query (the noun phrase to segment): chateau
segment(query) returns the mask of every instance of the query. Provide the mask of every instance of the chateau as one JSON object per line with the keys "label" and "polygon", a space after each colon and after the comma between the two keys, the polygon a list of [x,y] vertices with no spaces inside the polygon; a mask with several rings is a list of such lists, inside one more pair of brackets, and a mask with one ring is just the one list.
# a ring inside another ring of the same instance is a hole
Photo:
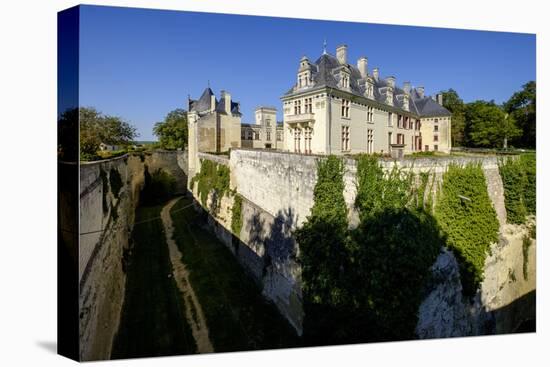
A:
{"label": "chateau", "polygon": [[232,100],[228,92],[222,91],[218,100],[210,88],[206,88],[198,100],[188,99],[190,156],[196,152],[225,152],[232,148],[244,147],[264,149],[274,149],[305,154],[334,154],[379,153],[398,157],[420,151],[438,151],[449,153],[451,148],[451,113],[442,106],[442,95],[432,97],[425,95],[423,86],[412,87],[411,82],[404,82],[401,87],[397,86],[395,76],[381,77],[379,68],[368,69],[368,58],[360,57],[355,65],[348,64],[347,45],[342,45],[336,48],[336,56],[330,55],[325,49],[320,57],[313,63],[305,56],[301,58],[293,86],[282,96],[283,124],[276,122],[276,107],[259,106],[255,111],[255,124],[241,124],[240,104]]}
{"label": "chateau", "polygon": [[401,88],[396,85],[396,77],[390,76],[382,79],[378,67],[368,71],[368,61],[366,57],[358,58],[356,66],[348,64],[347,45],[341,45],[336,50],[336,58],[325,51],[314,64],[305,56],[301,58],[294,86],[282,97],[284,118],[285,150],[295,152],[321,154],[388,153],[396,152],[397,155],[419,151],[437,151],[450,152],[450,137],[451,113],[442,106],[442,96],[438,94],[437,101],[424,95],[424,87],[411,88],[411,82],[404,82]]}

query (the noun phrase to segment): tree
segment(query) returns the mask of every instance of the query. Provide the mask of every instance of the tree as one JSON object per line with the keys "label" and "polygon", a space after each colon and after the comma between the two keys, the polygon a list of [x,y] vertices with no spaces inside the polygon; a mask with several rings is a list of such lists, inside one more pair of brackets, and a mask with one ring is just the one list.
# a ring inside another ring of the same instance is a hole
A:
{"label": "tree", "polygon": [[179,148],[183,149],[187,146],[188,136],[188,127],[187,112],[182,109],[175,109],[167,114],[163,121],[156,123],[153,129],[153,132],[159,139],[160,144],[162,148],[167,149],[174,150]]}
{"label": "tree", "polygon": [[518,146],[529,147],[534,148],[536,145],[536,81],[530,81],[522,86],[522,90],[515,93],[512,96],[504,105],[504,110],[511,115],[516,122],[519,129],[521,129],[522,134],[517,137],[512,143]]}
{"label": "tree", "polygon": [[518,129],[512,116],[507,116],[503,109],[493,102],[480,101],[476,101],[466,105],[465,118],[466,121],[465,132],[466,143],[470,146],[491,148],[496,147],[503,147],[505,140],[509,140],[515,138],[521,134],[521,130]]}
{"label": "tree", "polygon": [[136,132],[136,128],[120,118],[115,116],[104,115],[92,107],[80,107],[79,112],[80,138],[80,150],[81,154],[90,155],[95,155],[99,149],[99,145],[102,143],[113,145],[129,144],[134,138],[138,136]]}
{"label": "tree", "polygon": [[449,90],[441,92],[443,96],[443,106],[447,109],[452,113],[451,136],[453,146],[459,146],[463,145],[464,141],[465,117],[464,115],[465,111],[465,105],[463,101],[455,90],[449,88]]}

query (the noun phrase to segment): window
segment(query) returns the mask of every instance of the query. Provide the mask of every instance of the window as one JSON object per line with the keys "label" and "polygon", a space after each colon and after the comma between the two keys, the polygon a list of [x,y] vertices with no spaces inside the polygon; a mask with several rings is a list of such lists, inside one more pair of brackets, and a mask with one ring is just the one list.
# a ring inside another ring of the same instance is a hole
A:
{"label": "window", "polygon": [[398,115],[398,119],[397,126],[399,128],[403,128],[403,117],[402,115]]}
{"label": "window", "polygon": [[434,151],[438,151],[438,145],[434,145]]}
{"label": "window", "polygon": [[434,142],[438,142],[438,135],[434,135],[433,140]]}
{"label": "window", "polygon": [[434,125],[434,132],[438,132],[438,125]]}
{"label": "window", "polygon": [[421,128],[421,124],[420,120],[416,120],[415,129],[416,130],[420,130]]}
{"label": "window", "polygon": [[348,126],[342,126],[342,151],[349,151],[350,148],[349,143],[350,131],[350,127]]}
{"label": "window", "polygon": [[344,88],[349,88],[349,76],[345,74],[343,74],[341,82],[341,86]]}
{"label": "window", "polygon": [[282,133],[279,131],[277,131],[276,134],[276,140],[278,141],[282,141]]}
{"label": "window", "polygon": [[296,115],[300,115],[301,113],[301,100],[297,100],[295,101],[294,102],[294,114]]}
{"label": "window", "polygon": [[342,99],[342,107],[341,116],[345,118],[349,118],[350,116],[350,100]]}
{"label": "window", "polygon": [[372,123],[373,121],[374,108],[371,106],[367,106],[367,122]]}
{"label": "window", "polygon": [[307,154],[311,154],[311,146],[312,132],[312,128],[310,127],[306,127],[304,131],[304,152]]}
{"label": "window", "polygon": [[369,83],[367,85],[367,96],[371,98],[373,97],[373,85]]}
{"label": "window", "polygon": [[409,123],[409,117],[405,116],[404,119],[404,128],[406,129],[410,129],[411,127]]}
{"label": "window", "polygon": [[373,130],[371,129],[367,129],[367,153],[374,153],[374,137]]}
{"label": "window", "polygon": [[271,120],[270,118],[266,118],[266,126],[269,127],[271,126]]}
{"label": "window", "polygon": [[305,101],[305,113],[312,113],[312,98],[306,98]]}
{"label": "window", "polygon": [[271,141],[271,131],[267,131],[266,134],[266,139],[267,141]]}
{"label": "window", "polygon": [[388,126],[391,127],[393,126],[393,113],[389,112],[388,115]]}
{"label": "window", "polygon": [[298,153],[300,152],[300,147],[301,133],[300,129],[296,129],[298,128],[294,129],[294,151]]}
{"label": "window", "polygon": [[389,132],[388,135],[388,152],[391,152],[392,136],[392,132]]}
{"label": "window", "polygon": [[398,133],[396,137],[397,137],[397,142],[395,143],[400,144],[404,144],[404,134]]}

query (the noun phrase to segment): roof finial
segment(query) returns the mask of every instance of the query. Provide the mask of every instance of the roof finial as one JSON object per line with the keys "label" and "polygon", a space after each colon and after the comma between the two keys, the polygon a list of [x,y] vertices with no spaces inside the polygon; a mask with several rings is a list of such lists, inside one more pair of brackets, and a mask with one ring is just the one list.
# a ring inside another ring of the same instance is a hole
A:
{"label": "roof finial", "polygon": [[209,89],[210,87],[210,81],[208,78],[207,83]]}
{"label": "roof finial", "polygon": [[326,38],[324,39],[323,48],[323,55],[326,55],[327,54],[326,47],[327,45]]}

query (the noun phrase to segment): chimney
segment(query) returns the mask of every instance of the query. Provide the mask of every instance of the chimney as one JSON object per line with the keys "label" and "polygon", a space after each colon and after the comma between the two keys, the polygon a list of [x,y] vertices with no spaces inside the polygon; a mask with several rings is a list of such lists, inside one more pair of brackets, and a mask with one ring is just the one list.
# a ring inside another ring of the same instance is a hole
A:
{"label": "chimney", "polygon": [[443,106],[443,95],[444,94],[440,93],[436,95],[436,100],[439,105]]}
{"label": "chimney", "polygon": [[406,94],[409,95],[411,90],[411,83],[407,81],[403,83],[403,89]]}
{"label": "chimney", "polygon": [[340,64],[347,64],[347,45],[341,45],[336,48],[336,56]]}
{"label": "chimney", "polygon": [[417,92],[420,97],[420,98],[424,98],[424,87],[422,86],[418,86],[420,87],[416,87]]}
{"label": "chimney", "polygon": [[216,108],[216,99],[215,95],[211,95],[210,108],[211,111],[214,111]]}
{"label": "chimney", "polygon": [[379,80],[379,68],[374,68],[372,72],[373,76],[373,79],[374,77],[375,81],[378,81]]}
{"label": "chimney", "polygon": [[359,70],[362,78],[366,78],[368,74],[368,61],[367,57],[362,56],[364,57],[360,57],[357,62],[357,67]]}
{"label": "chimney", "polygon": [[229,115],[231,114],[231,94],[223,90],[221,92],[221,98],[224,99],[225,108],[225,112]]}
{"label": "chimney", "polygon": [[395,78],[396,77],[390,76],[386,78],[386,81],[389,87],[394,88],[395,88]]}

